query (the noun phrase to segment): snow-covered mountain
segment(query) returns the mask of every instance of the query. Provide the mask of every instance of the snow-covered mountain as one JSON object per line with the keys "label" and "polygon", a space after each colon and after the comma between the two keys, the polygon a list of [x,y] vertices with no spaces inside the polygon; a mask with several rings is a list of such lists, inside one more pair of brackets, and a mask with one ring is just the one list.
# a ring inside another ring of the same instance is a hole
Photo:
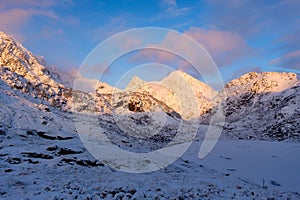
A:
{"label": "snow-covered mountain", "polygon": [[133,77],[133,78],[130,82],[126,88],[126,90],[134,91],[142,93],[152,96],[169,107],[171,108],[182,116],[182,118],[187,120],[193,118],[198,117],[212,107],[213,103],[213,98],[217,93],[213,88],[189,75],[181,71],[172,71],[169,75],[158,82],[146,82],[137,77]]}
{"label": "snow-covered mountain", "polygon": [[25,48],[19,43],[15,41],[12,37],[0,31],[0,76],[3,81],[12,88],[20,91],[33,97],[49,103],[54,106],[62,108],[66,104],[66,100],[63,98],[63,94],[65,87],[56,80],[55,79],[56,76],[49,71],[44,65],[45,64],[42,58],[38,58]]}
{"label": "snow-covered mountain", "polygon": [[[231,81],[225,85],[224,89],[218,94],[221,96],[226,94],[226,100],[221,102],[226,118],[226,125],[224,128],[224,135],[234,138],[255,138],[264,139],[271,138],[277,140],[282,140],[290,138],[299,139],[300,129],[300,85],[298,80],[296,74],[292,73],[265,72],[259,73],[251,72]],[[208,123],[209,118],[205,118],[211,114],[207,114],[201,118]],[[213,108],[211,113],[214,113]]]}
{"label": "snow-covered mountain", "polygon": [[[1,80],[15,91],[19,91],[26,96],[30,96],[42,104],[52,105],[56,107],[79,112],[114,113],[147,112],[162,111],[176,116],[180,115],[185,120],[196,117],[200,117],[200,121],[207,124],[211,114],[218,103],[222,104],[226,118],[226,125],[224,131],[225,136],[237,138],[259,138],[264,139],[269,138],[281,140],[289,138],[299,138],[299,82],[295,73],[264,72],[260,73],[251,72],[227,83],[222,91],[217,92],[206,84],[181,71],[174,71],[159,82],[147,82],[137,77],[133,78],[124,91],[95,80],[89,80],[82,77],[77,77],[89,84],[98,84],[95,93],[90,93],[75,91],[63,85],[58,71],[48,69],[42,59],[35,56],[10,36],[0,32],[0,72]],[[226,95],[226,100],[221,102],[214,97]]]}
{"label": "snow-covered mountain", "polygon": [[[203,162],[197,158],[200,144],[193,145],[186,154],[166,168],[148,174],[131,174],[116,171],[97,160],[88,152],[78,135],[74,123],[92,124],[92,130],[102,129],[110,140],[120,148],[133,152],[144,152],[156,150],[172,141],[180,126],[190,131],[189,126],[195,124],[184,121],[180,123],[182,118],[187,120],[198,115],[202,123],[197,131],[199,135],[205,135],[208,123],[217,103],[221,103],[227,116],[223,138],[252,138],[281,140],[291,138],[299,138],[299,119],[300,85],[294,73],[250,73],[228,83],[220,93],[216,92],[212,88],[183,72],[175,71],[159,82],[146,82],[136,77],[131,81],[126,90],[122,91],[105,83],[80,77],[75,77],[88,83],[97,85],[95,92],[76,91],[63,84],[65,80],[58,71],[46,67],[42,59],[34,55],[11,37],[0,32],[0,174],[0,198],[17,199],[154,199],[263,199],[271,198],[288,199],[300,199],[299,193],[286,189],[279,188],[278,183],[272,179],[263,183],[234,176],[234,169],[227,169],[225,174],[209,168],[209,162]],[[223,148],[218,158],[231,162]],[[220,102],[216,96],[222,96],[226,93],[227,99]],[[186,142],[184,134],[178,141]],[[128,135],[128,131],[133,133],[138,138]],[[79,113],[79,117],[74,117],[73,113]],[[273,151],[269,158],[273,159]],[[91,112],[97,115],[89,115]],[[186,134],[192,133],[186,130]],[[273,191],[272,186],[277,187]]]}

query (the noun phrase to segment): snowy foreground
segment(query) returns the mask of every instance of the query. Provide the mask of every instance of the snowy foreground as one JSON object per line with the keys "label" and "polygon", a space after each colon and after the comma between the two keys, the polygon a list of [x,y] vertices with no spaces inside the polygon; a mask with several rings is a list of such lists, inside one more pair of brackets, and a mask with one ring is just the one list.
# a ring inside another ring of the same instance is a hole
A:
{"label": "snowy foreground", "polygon": [[[0,135],[0,199],[156,199],[269,199],[300,199],[300,194],[296,192],[299,184],[299,143],[232,140],[221,139],[212,151],[205,159],[199,160],[198,155],[201,143],[196,140],[185,154],[175,162],[163,169],[149,173],[137,174],[121,172],[113,169],[96,160],[87,150],[81,141],[74,126],[74,115],[68,112],[64,112],[36,103],[31,99],[27,100],[6,90],[1,90],[0,119],[1,130]],[[115,142],[128,150],[128,145],[133,141],[125,141],[116,129],[117,125],[113,121],[110,116],[104,115],[98,119],[98,125],[101,125]],[[133,144],[149,150],[158,148],[155,141],[146,144]],[[207,127],[201,125],[198,134],[203,136]],[[88,123],[89,118],[85,118],[84,123]],[[170,128],[166,133],[173,133]],[[265,182],[263,188],[263,178]]]}
{"label": "snowy foreground", "polygon": [[[57,127],[56,131],[42,132],[43,127],[30,127],[30,120],[26,125],[26,119],[31,119],[23,116],[17,116],[21,129],[14,128],[1,133],[0,163],[1,169],[1,176],[0,189],[1,199],[232,199],[300,199],[298,186],[300,182],[298,170],[300,166],[299,155],[299,144],[278,142],[225,140],[219,141],[212,152],[203,160],[198,159],[199,148],[202,142],[194,142],[186,153],[170,166],[155,172],[141,174],[125,173],[114,170],[94,159],[81,142],[77,134],[66,133],[72,129],[67,125],[71,122],[72,114],[59,115],[54,112],[44,112],[41,118],[49,124],[53,124]],[[30,108],[34,117],[36,109]],[[266,187],[262,187],[264,178]]]}
{"label": "snowy foreground", "polygon": [[[284,152],[280,151],[284,145],[276,143],[265,147],[271,147],[272,151],[262,149],[265,142],[222,141],[210,155],[204,160],[197,159],[197,145],[193,145],[186,155],[165,169],[147,174],[132,174],[115,171],[94,161],[91,155],[87,153],[64,155],[61,146],[84,151],[84,147],[80,147],[80,142],[75,140],[68,142],[52,142],[46,145],[41,142],[39,146],[35,147],[38,152],[48,147],[47,155],[53,156],[53,159],[27,158],[19,152],[34,151],[24,144],[9,144],[18,146],[1,149],[1,155],[8,153],[11,164],[1,161],[1,198],[14,199],[62,199],[84,199],[93,198],[122,199],[120,197],[142,199],[170,199],[202,199],[227,199],[232,198],[241,199],[265,199],[272,197],[276,199],[299,199],[300,195],[285,192],[291,190],[295,191],[299,185],[299,158],[293,150],[300,147],[292,144],[291,148],[284,148]],[[284,153],[295,153],[295,160],[285,160]],[[248,155],[240,155],[231,150],[235,148],[242,149],[241,153],[248,153]],[[220,152],[221,147],[234,145],[227,151]],[[54,147],[59,146],[55,154],[49,151],[49,147]],[[262,187],[262,177],[266,180],[267,189]],[[274,157],[278,161],[269,161]],[[273,186],[277,183],[283,186]],[[216,169],[224,172],[218,172]]]}

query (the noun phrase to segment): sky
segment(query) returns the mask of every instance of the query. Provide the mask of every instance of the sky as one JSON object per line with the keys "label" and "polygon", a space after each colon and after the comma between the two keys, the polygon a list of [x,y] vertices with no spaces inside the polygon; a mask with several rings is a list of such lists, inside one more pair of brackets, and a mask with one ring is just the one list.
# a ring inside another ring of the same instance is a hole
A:
{"label": "sky", "polygon": [[[135,28],[152,27],[157,27],[175,30],[192,38],[204,47],[217,66],[225,82],[251,71],[284,71],[300,73],[300,0],[279,1],[275,0],[256,1],[250,0],[205,0],[201,1],[183,0],[120,0],[116,1],[68,0],[2,0],[0,6],[0,31],[10,34],[36,55],[42,55],[49,66],[55,66],[62,71],[74,71],[78,70],[92,50],[102,42],[115,34]],[[185,71],[199,78],[192,66],[188,65],[185,60],[169,52],[147,49],[140,49],[126,54],[115,60],[109,67],[105,67],[105,72],[101,80],[113,85],[125,74],[139,66],[149,67],[149,63],[156,63]],[[120,45],[135,45],[141,43],[140,39],[134,37],[125,41],[120,41]],[[155,36],[158,43],[163,43],[170,34]],[[151,76],[151,69],[142,78],[146,79]],[[152,70],[154,74],[162,74],[159,70]],[[104,66],[94,65],[100,68]]]}

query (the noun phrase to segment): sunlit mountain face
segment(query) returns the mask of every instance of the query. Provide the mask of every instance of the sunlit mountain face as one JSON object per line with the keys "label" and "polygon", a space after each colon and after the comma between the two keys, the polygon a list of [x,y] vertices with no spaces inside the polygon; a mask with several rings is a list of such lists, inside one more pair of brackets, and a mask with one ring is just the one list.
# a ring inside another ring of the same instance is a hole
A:
{"label": "sunlit mountain face", "polygon": [[[299,81],[295,73],[277,72],[248,73],[227,83],[222,90],[218,91],[189,74],[179,70],[174,70],[157,80],[146,81],[138,77],[138,73],[129,80],[124,88],[113,86],[95,79],[90,79],[77,74],[62,73],[57,69],[49,68],[43,60],[33,54],[10,36],[2,32],[0,62],[1,66],[0,105],[1,161],[2,171],[1,194],[3,198],[79,198],[91,197],[108,199],[124,196],[129,198],[175,197],[198,198],[207,197],[211,198],[224,197],[242,198],[252,196],[256,198],[275,197],[300,198],[296,188],[293,184],[300,180],[297,171],[299,164],[297,147],[299,140],[300,115],[299,94]],[[137,155],[151,153],[165,148],[182,149],[181,145],[195,141],[185,154],[162,169],[155,170],[156,162],[149,159],[135,165],[128,165],[118,168],[112,151],[104,152],[107,160],[96,158],[98,152],[90,148],[95,145],[102,149],[106,142],[99,138],[99,134],[108,138],[111,144],[126,152]],[[223,127],[218,143],[212,152],[203,161],[198,158],[199,148],[207,136],[208,130],[218,130]],[[250,164],[245,166],[238,163],[252,163],[253,159],[243,159],[242,153],[248,153],[262,164],[257,168],[252,168]],[[147,173],[128,173],[118,171],[143,170],[146,165],[152,171],[151,176]],[[221,109],[226,121],[221,122],[213,119]],[[72,88],[74,79],[81,83],[79,89]],[[137,180],[147,181],[150,185],[139,185]],[[259,177],[267,173],[262,182]],[[258,175],[249,176],[249,171]],[[237,177],[247,177],[246,181]],[[182,183],[185,178],[189,183]],[[206,188],[213,188],[214,193]],[[149,186],[155,184],[155,189]],[[195,183],[201,180],[201,184]]]}
{"label": "sunlit mountain face", "polygon": [[[23,1],[3,1],[0,8],[0,197],[4,199],[299,199],[300,169],[300,91],[299,70],[299,3],[295,1],[254,2],[248,1],[229,1],[225,3],[214,1],[126,1],[114,2],[98,1],[80,2],[70,1],[52,2],[28,0]],[[164,35],[159,31],[133,35],[125,40],[117,40],[119,36],[136,27],[159,27],[166,31]],[[97,47],[115,37],[115,45],[107,45],[105,51],[97,51]],[[195,51],[185,41],[193,41],[198,43],[201,50]],[[181,55],[173,51],[168,51],[163,48],[181,51]],[[256,11],[251,16],[246,10]],[[191,40],[179,40],[182,36]],[[107,57],[115,59],[106,62]],[[203,65],[194,66],[195,62]]]}

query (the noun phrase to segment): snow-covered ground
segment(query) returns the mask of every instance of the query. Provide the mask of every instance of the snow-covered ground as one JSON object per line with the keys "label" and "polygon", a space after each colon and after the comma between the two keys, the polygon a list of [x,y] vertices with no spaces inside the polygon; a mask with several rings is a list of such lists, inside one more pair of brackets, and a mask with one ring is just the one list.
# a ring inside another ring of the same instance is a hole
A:
{"label": "snow-covered ground", "polygon": [[[0,137],[0,199],[120,199],[177,199],[265,199],[269,198],[280,199],[299,199],[300,195],[293,189],[298,186],[297,171],[299,164],[299,150],[297,144],[280,142],[274,143],[251,141],[232,141],[224,139],[218,143],[208,157],[201,161],[198,157],[201,142],[194,142],[188,151],[179,159],[165,168],[154,172],[138,174],[120,172],[111,168],[96,160],[87,150],[80,140],[73,123],[75,119],[72,113],[62,112],[56,109],[36,103],[34,99],[28,101],[20,95],[16,96],[7,90],[1,90],[0,103],[1,128]],[[113,121],[109,115],[99,116],[99,125],[104,128],[116,143],[123,144],[123,148],[127,149],[129,143],[123,143]],[[157,144],[151,141],[146,146],[142,144],[142,148],[147,149],[156,148]],[[199,135],[205,135],[206,126],[200,126]],[[267,189],[262,187],[262,178],[266,180]],[[278,182],[281,186],[272,186]],[[249,179],[249,173],[252,169],[252,174]],[[263,166],[271,166],[269,170]],[[273,176],[272,171],[279,175]],[[90,120],[87,116],[84,120]],[[248,163],[243,165],[244,160]],[[236,169],[232,171],[226,169]],[[288,179],[289,174],[292,178]],[[266,152],[265,156],[262,152]]]}
{"label": "snow-covered ground", "polygon": [[[244,152],[239,159],[233,148],[248,145],[262,151],[264,144],[256,141],[233,141],[225,140],[218,143],[215,150],[204,160],[197,158],[201,142],[195,142],[185,154],[175,162],[163,169],[149,173],[138,174],[121,172],[113,169],[96,160],[87,150],[72,127],[73,115],[69,113],[61,113],[53,109],[49,112],[33,107],[20,98],[9,104],[12,95],[6,98],[2,95],[1,101],[6,103],[5,112],[12,115],[6,119],[14,128],[3,129],[1,133],[0,164],[1,168],[0,199],[231,199],[266,199],[270,198],[279,199],[299,199],[300,195],[291,191],[296,191],[288,187],[282,179],[265,175],[266,184],[269,188],[262,188],[262,181],[251,180],[247,170],[243,170],[242,165],[238,160],[243,161],[243,155],[251,165],[251,161]],[[291,144],[291,150],[294,145],[293,143],[274,143],[271,151],[282,163],[286,162],[282,146]],[[101,116],[100,120],[103,127],[114,127],[113,123],[108,116]],[[222,170],[221,166],[225,166],[231,161],[236,172]],[[256,152],[260,163],[266,161],[259,151],[253,150],[252,155],[254,160]],[[273,179],[283,187],[270,187],[269,181]],[[17,105],[24,102],[22,109],[13,110],[13,105]],[[290,175],[294,169],[297,174],[297,166],[293,168],[286,167]],[[263,174],[259,169],[254,168],[252,173]],[[41,119],[41,122],[32,122],[30,118]],[[220,144],[228,145],[234,146],[230,148],[220,146]],[[116,134],[115,130],[106,129],[112,134]],[[295,152],[295,161],[300,156]],[[223,157],[219,159],[219,151]],[[25,114],[30,111],[30,117]],[[226,149],[232,149],[232,154]],[[284,170],[279,173],[288,173]],[[203,126],[201,130],[206,130]],[[293,180],[297,181],[295,176]],[[286,163],[294,163],[290,161]]]}
{"label": "snow-covered ground", "polygon": [[240,177],[248,180],[260,185],[263,185],[263,180],[265,180],[265,186],[275,189],[280,189],[282,190],[300,192],[300,175],[299,171],[300,167],[300,144],[298,143],[279,142],[259,141],[252,140],[247,141],[239,140],[220,140],[209,155],[201,161],[202,164],[223,173],[230,174],[230,176]]}

